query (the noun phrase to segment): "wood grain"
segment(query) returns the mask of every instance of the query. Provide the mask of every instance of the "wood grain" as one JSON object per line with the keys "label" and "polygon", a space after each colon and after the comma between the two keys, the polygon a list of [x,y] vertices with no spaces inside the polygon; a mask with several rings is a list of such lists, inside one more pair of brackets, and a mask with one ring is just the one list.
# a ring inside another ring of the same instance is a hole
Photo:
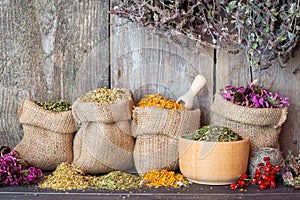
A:
{"label": "wood grain", "polygon": [[64,99],[70,101],[74,101],[79,95],[84,93],[99,86],[109,86],[109,59],[108,52],[109,46],[108,34],[109,36],[108,20],[109,0],[95,0],[55,1],[47,0],[43,1],[23,0],[21,1],[1,1],[0,6],[0,47],[1,51],[0,86],[0,145],[9,145],[13,147],[19,142],[22,137],[22,130],[18,120],[17,112],[20,104],[23,99],[29,98],[33,100],[50,101],[57,99]]}
{"label": "wood grain", "polygon": [[235,46],[226,49],[216,50],[200,46],[198,48],[193,41],[183,39],[184,45],[178,45],[166,38],[162,38],[152,32],[109,14],[110,0],[76,0],[72,1],[50,0],[6,0],[0,2],[0,145],[6,145],[15,146],[22,137],[22,129],[18,121],[17,113],[22,100],[28,98],[35,100],[49,101],[56,99],[64,99],[73,102],[78,96],[98,87],[128,87],[133,91],[136,102],[149,93],[161,93],[175,100],[188,90],[196,74],[203,74],[207,79],[207,84],[197,96],[194,102],[195,108],[199,107],[202,111],[201,125],[210,124],[210,113],[209,109],[215,92],[227,85],[245,85],[250,83],[252,79],[259,78],[261,83],[274,92],[278,90],[282,95],[290,98],[291,105],[287,121],[283,126],[280,139],[282,150],[285,154],[289,148],[295,153],[300,150],[300,137],[298,133],[299,125],[300,94],[299,89],[300,59],[297,51],[294,58],[290,60],[286,69],[275,68],[259,71],[248,67],[244,52]]}
{"label": "wood grain", "polygon": [[160,93],[170,98],[175,100],[189,89],[192,82],[197,74],[201,74],[205,76],[207,80],[207,84],[199,93],[195,99],[194,106],[200,108],[202,113],[201,124],[205,124],[209,123],[209,113],[208,106],[212,103],[213,87],[213,49],[200,47],[198,49],[191,43],[187,39],[186,43],[190,47],[177,46],[166,39],[159,36],[143,28],[127,22],[128,21],[112,15],[111,40],[110,54],[111,56],[111,84],[115,87],[123,87],[130,88],[133,92],[134,98],[136,102],[150,93]]}
{"label": "wood grain", "polygon": [[299,118],[300,120],[300,92],[299,88],[300,84],[300,59],[299,55],[300,51],[298,50],[295,54],[293,58],[289,60],[286,68],[272,67],[268,69],[259,71],[254,69],[253,72],[253,77],[259,79],[261,84],[274,93],[278,91],[282,96],[289,98],[290,106],[288,110],[288,116],[287,120],[283,125],[281,130],[280,137],[281,151],[286,155],[289,148],[296,156],[300,150]]}

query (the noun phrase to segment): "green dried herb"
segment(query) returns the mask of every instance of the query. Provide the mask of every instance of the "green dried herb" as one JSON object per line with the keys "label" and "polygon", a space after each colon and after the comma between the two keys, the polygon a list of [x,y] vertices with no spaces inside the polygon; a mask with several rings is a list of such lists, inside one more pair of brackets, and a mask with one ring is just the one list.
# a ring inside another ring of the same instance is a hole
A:
{"label": "green dried herb", "polygon": [[117,88],[113,89],[108,89],[105,87],[103,88],[97,88],[96,90],[90,91],[85,95],[81,97],[80,98],[81,101],[86,102],[90,102],[103,103],[112,104],[120,100],[125,98],[125,91],[121,89]]}
{"label": "green dried herb", "polygon": [[203,141],[218,142],[228,142],[242,140],[241,136],[240,136],[234,132],[230,129],[226,127],[216,126],[210,125],[212,126],[204,126],[200,129],[196,130],[193,134],[187,135],[184,137],[187,139]]}
{"label": "green dried herb", "polygon": [[242,48],[246,50],[247,59],[250,66],[261,69],[265,69],[271,66],[278,66],[285,67],[288,60],[291,56],[300,39],[300,0],[248,0],[238,1],[234,0],[228,1],[222,0],[218,1],[206,0],[179,0],[174,1],[168,0],[163,1],[159,0],[117,0],[112,5],[111,13],[130,20],[142,26],[150,28],[155,32],[175,42],[183,44],[187,43],[182,38],[183,35],[204,45],[217,48],[222,46],[226,47],[232,43],[236,43]]}
{"label": "green dried herb", "polygon": [[112,190],[127,190],[127,189],[140,187],[142,186],[141,183],[142,179],[139,176],[131,174],[124,172],[118,171],[114,171],[100,177],[99,176],[99,180],[95,185],[96,188]]}
{"label": "green dried herb", "polygon": [[57,101],[47,102],[34,102],[38,105],[42,107],[46,110],[49,110],[55,112],[70,111],[72,106],[72,103],[67,102],[62,100],[55,100]]}

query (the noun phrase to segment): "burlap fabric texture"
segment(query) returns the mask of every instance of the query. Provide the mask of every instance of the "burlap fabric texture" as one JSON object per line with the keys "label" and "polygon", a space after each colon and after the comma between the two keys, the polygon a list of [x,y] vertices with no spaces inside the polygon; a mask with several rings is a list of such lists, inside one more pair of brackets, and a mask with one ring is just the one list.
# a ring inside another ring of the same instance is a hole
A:
{"label": "burlap fabric texture", "polygon": [[71,111],[55,112],[46,110],[32,101],[28,100],[24,100],[19,111],[19,120],[23,127],[24,136],[20,142],[15,148],[19,153],[21,157],[28,161],[30,164],[43,170],[54,170],[57,166],[63,162],[71,163],[73,159],[73,142],[74,134],[76,131],[76,126]]}
{"label": "burlap fabric texture", "polygon": [[184,110],[170,110],[147,106],[145,107],[136,107],[133,111],[132,133],[135,138],[136,136],[136,141],[134,149],[134,162],[137,171],[141,176],[152,170],[159,170],[165,168],[172,170],[178,170],[178,160],[179,156],[178,151],[178,137],[191,133],[198,129],[200,122],[200,110],[198,109],[192,111]]}
{"label": "burlap fabric texture", "polygon": [[133,101],[131,91],[124,89],[126,92],[126,98],[118,101],[113,104],[103,104],[91,102],[82,102],[79,98],[74,102],[72,107],[72,111],[74,118],[80,127],[74,138],[74,159],[72,164],[82,169],[86,174],[96,174],[105,173],[116,170],[127,171],[131,171],[134,167],[133,157],[134,139],[131,134],[130,122],[132,113]]}
{"label": "burlap fabric texture", "polygon": [[211,123],[216,125],[229,127],[230,128],[237,133],[243,136],[249,137],[251,144],[251,151],[263,147],[269,147],[279,149],[279,136],[281,129],[281,125],[286,121],[288,112],[287,111],[287,107],[283,108],[250,108],[242,106],[237,105],[227,100],[221,96],[218,92],[215,96],[215,99],[211,107],[212,114]]}

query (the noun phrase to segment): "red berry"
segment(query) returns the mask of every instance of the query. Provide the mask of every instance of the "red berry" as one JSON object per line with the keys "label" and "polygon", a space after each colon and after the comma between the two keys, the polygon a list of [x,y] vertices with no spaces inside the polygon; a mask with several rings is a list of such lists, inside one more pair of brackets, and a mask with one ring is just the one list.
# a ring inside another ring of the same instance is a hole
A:
{"label": "red berry", "polygon": [[276,173],[274,169],[273,168],[270,172],[270,175],[275,175],[275,173]]}
{"label": "red berry", "polygon": [[245,186],[246,185],[244,180],[238,180],[238,185],[241,186]]}
{"label": "red berry", "polygon": [[259,183],[259,188],[263,190],[264,190],[268,187],[267,186],[265,183],[261,183],[260,185]]}
{"label": "red berry", "polygon": [[266,181],[267,180],[269,179],[269,176],[265,174],[263,174],[262,177],[262,179]]}
{"label": "red berry", "polygon": [[270,167],[266,166],[264,168],[264,172],[270,172],[271,171]]}
{"label": "red berry", "polygon": [[260,174],[255,174],[255,178],[258,178],[256,179],[260,178]]}
{"label": "red berry", "polygon": [[263,184],[263,180],[259,180],[257,181],[258,185],[259,185]]}
{"label": "red berry", "polygon": [[263,167],[265,165],[262,163],[258,163],[258,167]]}
{"label": "red berry", "polygon": [[235,183],[232,183],[230,186],[231,190],[236,190],[238,187],[239,186]]}
{"label": "red berry", "polygon": [[275,177],[276,179],[275,175],[270,175],[270,178],[269,178],[272,183],[272,181],[275,182]]}
{"label": "red berry", "polygon": [[274,168],[275,171],[278,172],[281,170],[281,166],[277,165],[275,165]]}
{"label": "red berry", "polygon": [[270,157],[264,157],[264,159],[262,160],[266,161],[270,161]]}
{"label": "red berry", "polygon": [[272,164],[268,161],[267,160],[266,165],[267,167],[271,168],[272,166]]}
{"label": "red berry", "polygon": [[264,181],[264,184],[268,186],[270,185],[270,181]]}
{"label": "red berry", "polygon": [[246,174],[242,174],[240,177],[241,180],[247,179],[248,177],[248,175]]}
{"label": "red berry", "polygon": [[270,188],[274,189],[275,187],[276,189],[276,182],[275,181],[271,181],[270,184]]}
{"label": "red berry", "polygon": [[257,179],[255,178],[251,178],[251,181],[253,185],[256,185],[257,183]]}

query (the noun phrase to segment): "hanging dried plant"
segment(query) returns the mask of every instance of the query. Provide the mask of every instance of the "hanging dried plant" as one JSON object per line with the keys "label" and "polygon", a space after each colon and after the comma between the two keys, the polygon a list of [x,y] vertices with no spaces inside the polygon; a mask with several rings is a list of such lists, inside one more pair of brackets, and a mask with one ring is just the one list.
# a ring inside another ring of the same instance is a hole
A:
{"label": "hanging dried plant", "polygon": [[261,69],[267,68],[271,66],[279,66],[284,67],[299,39],[300,21],[300,0],[269,0],[265,1],[253,0],[234,1],[222,0],[217,1],[213,0],[120,0],[115,3],[111,12],[112,13],[130,20],[153,30],[157,33],[178,42],[184,36],[194,40],[203,45],[217,48],[232,43],[238,44],[245,49],[249,63],[253,67],[257,67]]}
{"label": "hanging dried plant", "polygon": [[291,55],[291,53],[299,40],[300,20],[300,0],[268,0],[264,1],[256,0],[248,0],[246,1],[231,1],[228,5],[227,14],[231,14],[234,18],[234,23],[240,34],[242,48],[246,50],[248,61],[252,67],[263,69],[272,66],[278,66],[285,67],[288,60]]}

